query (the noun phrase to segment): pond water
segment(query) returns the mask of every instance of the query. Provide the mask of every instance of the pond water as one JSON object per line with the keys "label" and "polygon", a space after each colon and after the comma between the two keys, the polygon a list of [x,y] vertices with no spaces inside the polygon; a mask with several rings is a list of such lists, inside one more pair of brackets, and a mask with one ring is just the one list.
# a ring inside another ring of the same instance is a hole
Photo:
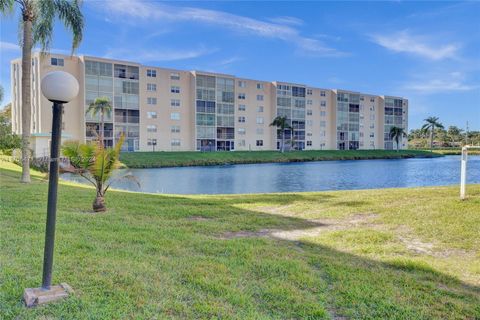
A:
{"label": "pond water", "polygon": [[[141,184],[140,188],[130,181],[124,180],[116,181],[112,186],[116,188],[142,192],[177,194],[226,194],[315,191],[409,187],[447,185],[459,185],[460,175],[460,156],[447,156],[439,158],[422,159],[374,160],[330,161],[291,163],[253,164],[197,167],[158,168],[150,169],[126,169],[118,170],[118,175],[129,173],[134,174]],[[467,183],[480,183],[480,156],[469,156]],[[63,174],[61,178],[80,182],[84,182],[81,177]]]}

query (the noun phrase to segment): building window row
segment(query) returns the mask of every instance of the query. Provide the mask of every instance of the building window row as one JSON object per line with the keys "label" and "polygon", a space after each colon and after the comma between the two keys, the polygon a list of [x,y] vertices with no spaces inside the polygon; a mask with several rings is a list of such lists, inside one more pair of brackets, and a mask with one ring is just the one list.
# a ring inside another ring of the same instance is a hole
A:
{"label": "building window row", "polygon": [[156,77],[156,70],[151,69],[147,69],[147,77]]}
{"label": "building window row", "polygon": [[171,93],[180,93],[180,87],[178,86],[171,86]]}
{"label": "building window row", "polygon": [[171,99],[171,104],[169,104],[173,107],[180,107],[181,103],[179,99]]}
{"label": "building window row", "polygon": [[151,83],[147,83],[147,91],[154,92],[158,89],[157,88],[156,84]]}

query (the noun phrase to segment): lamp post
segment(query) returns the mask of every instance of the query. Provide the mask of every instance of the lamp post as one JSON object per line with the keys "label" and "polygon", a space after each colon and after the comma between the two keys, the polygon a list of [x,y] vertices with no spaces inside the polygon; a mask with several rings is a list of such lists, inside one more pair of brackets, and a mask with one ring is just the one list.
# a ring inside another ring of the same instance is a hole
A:
{"label": "lamp post", "polygon": [[155,148],[156,144],[157,144],[156,139],[152,141],[153,152],[155,152]]}
{"label": "lamp post", "polygon": [[25,289],[24,298],[25,302],[28,307],[53,301],[67,296],[71,289],[67,284],[63,283],[58,286],[51,286],[53,259],[55,232],[58,178],[59,159],[61,139],[61,135],[63,104],[72,100],[78,95],[79,87],[78,81],[70,74],[62,71],[55,71],[47,74],[41,81],[41,89],[44,96],[53,103],[53,110],[50,159],[48,195],[45,241],[43,269],[42,284],[41,288],[31,288]]}

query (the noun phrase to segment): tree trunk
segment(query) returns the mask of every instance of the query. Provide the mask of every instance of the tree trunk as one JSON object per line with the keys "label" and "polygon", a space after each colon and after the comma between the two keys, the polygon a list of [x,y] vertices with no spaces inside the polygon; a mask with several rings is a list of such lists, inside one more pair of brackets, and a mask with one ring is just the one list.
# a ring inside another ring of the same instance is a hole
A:
{"label": "tree trunk", "polygon": [[284,145],[285,135],[285,131],[286,130],[282,129],[282,134],[281,149],[281,153],[285,152],[284,151]]}
{"label": "tree trunk", "polygon": [[399,140],[397,136],[396,140],[397,148],[397,152],[399,152]]}
{"label": "tree trunk", "polygon": [[97,194],[92,206],[94,212],[105,212],[106,210],[105,201],[104,197]]}
{"label": "tree trunk", "polygon": [[104,114],[102,109],[101,112],[100,131],[100,136],[99,140],[100,142],[100,146],[104,147]]}
{"label": "tree trunk", "polygon": [[430,134],[430,147],[431,151],[433,151],[433,147],[434,131],[434,127],[432,127]]}
{"label": "tree trunk", "polygon": [[31,54],[33,41],[32,34],[32,28],[31,13],[27,11],[23,13],[23,34],[22,57],[22,86],[21,90],[22,102],[21,116],[22,126],[22,170],[21,183],[31,183],[29,167],[30,157],[30,145],[31,123],[31,69],[32,65]]}
{"label": "tree trunk", "polygon": [[103,188],[103,184],[99,184],[98,186],[97,184],[97,190],[96,197],[92,205],[93,211],[96,212],[105,212],[106,210],[104,195],[104,192],[102,192]]}

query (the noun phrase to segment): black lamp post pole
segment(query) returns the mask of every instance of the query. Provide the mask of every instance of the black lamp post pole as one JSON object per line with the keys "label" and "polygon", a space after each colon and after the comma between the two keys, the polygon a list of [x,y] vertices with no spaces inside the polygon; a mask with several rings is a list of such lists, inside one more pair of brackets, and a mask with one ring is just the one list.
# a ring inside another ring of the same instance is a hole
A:
{"label": "black lamp post pole", "polygon": [[49,179],[48,195],[47,214],[45,239],[44,260],[43,267],[42,288],[47,290],[50,289],[52,276],[53,257],[54,249],[56,214],[58,179],[59,157],[61,138],[61,128],[63,103],[53,101],[53,118],[52,125],[51,148],[50,158]]}

